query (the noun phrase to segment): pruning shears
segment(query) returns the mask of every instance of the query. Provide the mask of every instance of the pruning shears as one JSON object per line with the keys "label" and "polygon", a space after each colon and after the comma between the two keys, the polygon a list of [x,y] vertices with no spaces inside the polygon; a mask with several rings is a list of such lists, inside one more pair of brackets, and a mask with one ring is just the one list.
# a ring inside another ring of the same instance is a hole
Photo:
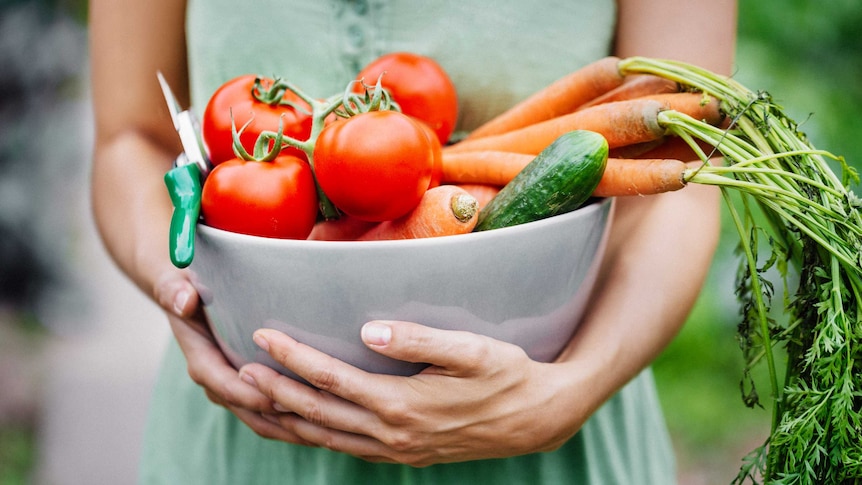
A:
{"label": "pruning shears", "polygon": [[158,71],[157,75],[164,96],[166,100],[174,126],[179,135],[183,150],[175,160],[173,168],[165,174],[164,180],[174,207],[169,232],[170,257],[173,264],[181,269],[191,264],[194,254],[195,233],[200,211],[202,183],[209,172],[211,166],[199,134],[199,122],[191,110],[182,110],[174,95],[162,74]]}

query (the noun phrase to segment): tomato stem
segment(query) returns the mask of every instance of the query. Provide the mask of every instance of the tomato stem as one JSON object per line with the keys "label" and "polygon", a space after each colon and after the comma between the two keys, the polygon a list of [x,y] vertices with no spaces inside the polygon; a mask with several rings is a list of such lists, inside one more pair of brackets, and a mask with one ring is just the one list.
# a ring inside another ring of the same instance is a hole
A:
{"label": "tomato stem", "polygon": [[[317,188],[321,215],[327,220],[340,218],[340,213],[318,184],[314,166],[314,148],[320,132],[325,128],[327,119],[333,114],[339,117],[346,118],[370,111],[401,110],[388,91],[381,85],[382,73],[373,88],[361,81],[351,81],[343,93],[331,96],[322,100],[311,97],[294,84],[282,78],[277,78],[267,90],[257,78],[253,95],[262,102],[270,104],[291,104],[296,110],[301,108],[288,101],[280,101],[288,90],[294,93],[311,108],[312,125],[308,139],[303,141],[283,134],[281,124],[278,133],[270,132],[262,132],[255,146],[255,155],[274,158],[283,147],[290,146],[303,151],[312,170]],[[363,86],[363,93],[354,93],[353,88],[357,82]],[[264,155],[266,149],[273,140],[273,149]],[[235,150],[239,144],[235,142]],[[235,140],[239,137],[235,133]]]}

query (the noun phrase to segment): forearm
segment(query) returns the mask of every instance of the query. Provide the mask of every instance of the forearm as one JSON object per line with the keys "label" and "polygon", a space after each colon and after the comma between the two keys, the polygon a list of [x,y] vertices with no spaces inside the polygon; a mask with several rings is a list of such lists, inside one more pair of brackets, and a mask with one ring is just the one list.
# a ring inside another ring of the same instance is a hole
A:
{"label": "forearm", "polygon": [[157,72],[163,72],[183,104],[188,100],[184,34],[185,2],[173,0],[154,0],[147,2],[124,0],[95,0],[89,4],[92,82],[96,135],[92,173],[92,197],[94,217],[105,246],[120,268],[148,295],[152,295],[155,279],[169,267],[168,234],[171,204],[162,178],[181,149],[157,81]]}
{"label": "forearm", "polygon": [[[559,358],[559,362],[593,376],[592,407],[597,407],[654,360],[680,330],[700,293],[703,282],[708,272],[719,234],[719,193],[711,187],[689,186],[678,192],[652,197],[619,200],[600,279],[586,314],[574,337]],[[585,397],[576,390],[577,399]]]}
{"label": "forearm", "polygon": [[156,278],[169,268],[168,235],[169,223],[172,206],[162,178],[176,155],[170,148],[160,146],[140,132],[130,131],[118,135],[98,145],[95,152],[92,182],[92,196],[94,217],[105,246],[122,271],[126,273],[142,291],[151,296]]}
{"label": "forearm", "polygon": [[[679,191],[657,196],[618,199],[611,235],[599,282],[587,312],[576,334],[558,360],[577,369],[581,376],[586,375],[592,387],[588,406],[595,408],[649,364],[667,345],[681,328],[699,294],[710,265],[719,234],[720,198],[717,189],[691,185]],[[724,74],[731,73],[736,39],[736,2],[732,0],[618,0],[619,10],[618,33],[614,52],[618,57],[643,56],[679,59]],[[574,399],[583,399],[574,385],[565,391]],[[670,17],[660,13],[674,10],[680,14]]]}

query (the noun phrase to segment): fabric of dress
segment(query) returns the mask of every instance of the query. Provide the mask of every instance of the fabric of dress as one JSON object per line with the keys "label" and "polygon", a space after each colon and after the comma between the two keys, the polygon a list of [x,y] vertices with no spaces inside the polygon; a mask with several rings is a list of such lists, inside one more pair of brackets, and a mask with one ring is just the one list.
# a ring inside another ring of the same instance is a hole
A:
{"label": "fabric of dress", "polygon": [[[361,67],[386,51],[410,51],[434,57],[453,78],[460,100],[459,130],[469,131],[555,79],[609,53],[615,21],[615,2],[608,0],[581,0],[528,2],[512,0],[477,1],[469,0],[422,1],[354,0],[258,1],[190,0],[187,15],[187,37],[193,108],[201,111],[211,93],[226,80],[245,73],[286,77],[314,96],[323,97],[342,92]],[[168,347],[153,396],[142,456],[139,481],[143,484],[382,484],[519,484],[530,485],[553,484],[674,484],[676,464],[650,370],[643,372],[599,409],[572,439],[556,451],[508,458],[438,465],[422,468],[388,464],[373,464],[343,454],[260,438],[226,409],[211,403],[187,375],[185,359],[174,341]]]}

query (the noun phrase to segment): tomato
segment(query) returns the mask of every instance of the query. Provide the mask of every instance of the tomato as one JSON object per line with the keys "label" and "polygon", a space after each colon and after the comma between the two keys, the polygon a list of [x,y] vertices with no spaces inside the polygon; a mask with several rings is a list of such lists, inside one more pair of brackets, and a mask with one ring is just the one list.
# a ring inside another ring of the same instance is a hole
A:
{"label": "tomato", "polygon": [[371,111],[337,121],[325,127],[318,136],[313,154],[315,175],[321,188],[335,206],[343,212],[358,219],[369,221],[382,221],[395,219],[405,214],[416,206],[429,186],[434,162],[433,150],[429,137],[417,121],[397,111]]}
{"label": "tomato", "polygon": [[[310,136],[312,122],[309,105],[288,89],[283,98],[300,106],[308,112],[298,110],[289,105],[267,104],[255,98],[252,93],[257,75],[244,75],[228,81],[218,88],[211,97],[204,111],[201,123],[201,134],[211,162],[215,165],[234,158],[231,118],[232,114],[238,131],[251,119],[251,123],[240,134],[242,146],[252,155],[255,142],[262,131],[278,131],[280,116],[284,123],[283,134],[304,141]],[[304,153],[297,149],[289,148],[288,153],[304,158]],[[272,85],[273,79],[262,78],[262,84],[266,89]]]}
{"label": "tomato", "polygon": [[228,231],[251,235],[277,238],[304,239],[308,237],[316,220],[318,207],[317,191],[311,167],[308,162],[295,156],[283,152],[272,161],[248,161],[236,158],[217,165],[207,176],[202,190],[201,209],[203,220],[207,225]]}
{"label": "tomato", "polygon": [[429,188],[435,187],[441,185],[442,175],[442,147],[435,133],[426,123],[422,122],[419,123],[428,137],[431,144],[432,154],[433,158],[431,179],[429,184]]}
{"label": "tomato", "polygon": [[458,115],[458,102],[456,88],[446,72],[436,61],[429,57],[407,52],[396,52],[383,55],[363,68],[357,77],[369,85],[374,85],[383,72],[382,85],[389,90],[403,112],[427,123],[436,133],[441,144],[445,145],[454,130]]}

